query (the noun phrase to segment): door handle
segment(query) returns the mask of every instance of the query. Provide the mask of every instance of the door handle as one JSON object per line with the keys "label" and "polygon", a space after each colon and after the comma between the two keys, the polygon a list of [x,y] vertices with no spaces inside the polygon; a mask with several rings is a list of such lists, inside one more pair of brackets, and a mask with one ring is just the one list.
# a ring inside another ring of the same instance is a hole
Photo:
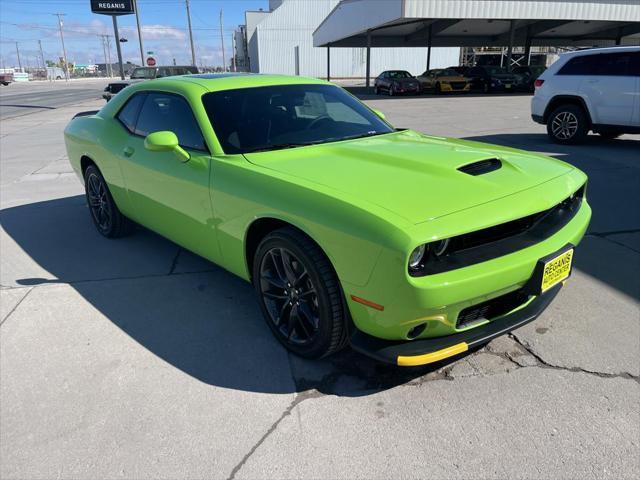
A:
{"label": "door handle", "polygon": [[123,149],[123,154],[127,157],[131,157],[135,151],[133,147],[128,146]]}
{"label": "door handle", "polygon": [[592,79],[594,78],[590,79],[589,78],[588,83],[597,83],[600,81],[597,79]]}

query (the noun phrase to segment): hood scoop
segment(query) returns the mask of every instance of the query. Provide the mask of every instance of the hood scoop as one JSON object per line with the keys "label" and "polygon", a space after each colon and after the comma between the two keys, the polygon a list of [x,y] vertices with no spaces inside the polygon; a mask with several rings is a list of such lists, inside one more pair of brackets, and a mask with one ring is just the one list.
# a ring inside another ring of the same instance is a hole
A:
{"label": "hood scoop", "polygon": [[485,174],[499,169],[502,167],[502,161],[496,158],[492,158],[475,162],[462,166],[457,169],[459,171],[473,176],[477,176]]}

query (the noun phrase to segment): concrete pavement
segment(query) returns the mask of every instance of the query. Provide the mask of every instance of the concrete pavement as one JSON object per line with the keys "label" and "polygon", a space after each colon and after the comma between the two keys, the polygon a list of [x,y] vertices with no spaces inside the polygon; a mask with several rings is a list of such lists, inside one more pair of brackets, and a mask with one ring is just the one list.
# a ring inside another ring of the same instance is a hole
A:
{"label": "concrete pavement", "polygon": [[248,284],[142,228],[129,237],[112,241],[101,238],[91,226],[80,185],[66,161],[61,131],[74,112],[101,106],[101,101],[59,107],[1,122],[0,247],[0,478],[471,478],[635,478],[640,467],[640,297],[639,136],[628,136],[606,143],[595,138],[583,147],[561,147],[548,143],[541,126],[529,122],[527,96],[375,99],[369,104],[384,111],[392,123],[431,133],[477,139],[547,152],[582,167],[590,176],[589,196],[595,213],[591,229],[577,253],[575,274],[549,309],[535,322],[458,359],[430,367],[404,370],[382,365],[349,351],[313,363],[285,353],[265,325]]}

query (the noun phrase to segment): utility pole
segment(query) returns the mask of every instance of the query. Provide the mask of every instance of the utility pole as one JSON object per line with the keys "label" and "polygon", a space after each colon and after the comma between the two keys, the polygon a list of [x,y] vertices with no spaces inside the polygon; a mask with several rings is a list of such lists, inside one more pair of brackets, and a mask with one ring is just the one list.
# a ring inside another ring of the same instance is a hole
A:
{"label": "utility pole", "polygon": [[119,71],[121,80],[125,79],[123,66],[121,49],[120,42],[120,38],[118,30],[117,15],[112,15],[113,26],[118,58]]}
{"label": "utility pole", "polygon": [[141,59],[141,66],[145,66],[144,52],[142,35],[140,23],[138,7],[137,0],[134,0],[135,13],[138,33],[139,44]]}
{"label": "utility pole", "polygon": [[41,40],[38,40],[39,47],[40,53],[41,58],[43,67],[46,73],[46,62],[44,56]]}
{"label": "utility pole", "polygon": [[63,29],[63,22],[62,18],[65,14],[60,13],[52,14],[57,16],[58,20],[60,36],[63,50],[64,67],[65,76],[65,80],[68,81],[69,79],[69,67],[67,59],[66,50],[64,42]]}
{"label": "utility pole", "polygon": [[220,28],[221,42],[222,52],[223,68],[223,72],[227,71],[226,70],[226,62],[224,44],[223,20],[223,11],[221,8],[220,13]]}
{"label": "utility pole", "polygon": [[185,0],[188,23],[189,34],[190,42],[191,49],[192,61],[191,65],[196,66],[196,62],[195,51],[194,47],[192,29],[190,11],[190,7],[189,0]]}
{"label": "utility pole", "polygon": [[107,35],[98,35],[98,36],[101,40],[103,51],[105,67],[105,71],[108,76],[108,67],[107,58],[106,43],[106,39]]}
{"label": "utility pole", "polygon": [[237,70],[237,61],[236,57],[237,53],[236,50],[235,35],[235,31],[231,33],[232,39],[232,61],[233,71],[236,72]]}
{"label": "utility pole", "polygon": [[22,71],[22,67],[20,55],[19,49],[18,42],[15,42],[16,46],[16,51],[18,64],[20,71]]}
{"label": "utility pole", "polygon": [[106,39],[107,47],[108,68],[108,74],[109,78],[112,78],[113,74],[112,63],[110,53],[111,53],[110,46],[110,36],[105,34],[104,38]]}

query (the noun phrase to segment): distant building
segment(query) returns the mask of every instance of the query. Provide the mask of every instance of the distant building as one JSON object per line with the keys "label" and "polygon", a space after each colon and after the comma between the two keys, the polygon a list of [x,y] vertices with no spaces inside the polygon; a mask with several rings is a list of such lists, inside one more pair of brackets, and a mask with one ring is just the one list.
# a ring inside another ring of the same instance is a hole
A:
{"label": "distant building", "polygon": [[[325,76],[327,71],[327,49],[314,47],[312,34],[337,4],[339,0],[269,0],[269,11],[245,11],[245,25],[240,26],[238,32],[243,32],[236,36],[236,58],[240,59],[242,54],[244,69],[258,73],[274,73],[321,77]],[[376,48],[371,50],[371,75],[375,78],[382,70],[393,69],[404,69],[415,75],[421,74],[426,68],[427,49],[426,48]],[[366,48],[332,48],[330,53],[331,71],[331,78],[363,78],[366,73]],[[432,48],[431,68],[439,68],[458,64],[460,56],[460,48]]]}

